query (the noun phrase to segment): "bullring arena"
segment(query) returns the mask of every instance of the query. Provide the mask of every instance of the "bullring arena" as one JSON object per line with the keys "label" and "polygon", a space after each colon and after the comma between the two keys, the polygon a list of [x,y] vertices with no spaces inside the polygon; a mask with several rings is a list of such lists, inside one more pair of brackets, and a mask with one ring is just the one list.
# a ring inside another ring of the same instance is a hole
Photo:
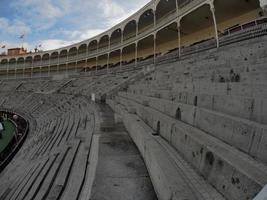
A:
{"label": "bullring arena", "polygon": [[0,200],[157,200],[266,200],[267,196],[267,102],[267,25],[266,8],[267,2],[254,0],[153,0],[132,16],[98,36],[64,48],[18,56],[8,56],[0,57],[0,117],[9,122],[15,129],[14,137],[6,150],[0,153]]}

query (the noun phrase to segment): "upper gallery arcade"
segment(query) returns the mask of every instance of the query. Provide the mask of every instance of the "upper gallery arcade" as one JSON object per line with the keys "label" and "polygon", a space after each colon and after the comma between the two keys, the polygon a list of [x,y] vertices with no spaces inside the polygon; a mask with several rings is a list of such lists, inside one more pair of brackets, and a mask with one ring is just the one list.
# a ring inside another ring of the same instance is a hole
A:
{"label": "upper gallery arcade", "polygon": [[8,56],[0,58],[0,75],[9,74],[31,74],[37,71],[41,71],[48,74],[54,71],[81,71],[96,70],[104,68],[108,69],[117,66],[132,62],[136,64],[139,61],[147,58],[151,58],[155,60],[156,56],[164,54],[177,49],[177,56],[182,56],[187,47],[204,41],[208,41],[218,48],[220,45],[220,36],[224,34],[230,28],[250,22],[254,21],[263,15],[263,10],[260,6],[266,6],[263,0],[181,0],[153,0],[136,13],[124,21],[105,32],[97,36],[82,42],[67,47],[49,51],[27,54],[25,56],[9,57]]}

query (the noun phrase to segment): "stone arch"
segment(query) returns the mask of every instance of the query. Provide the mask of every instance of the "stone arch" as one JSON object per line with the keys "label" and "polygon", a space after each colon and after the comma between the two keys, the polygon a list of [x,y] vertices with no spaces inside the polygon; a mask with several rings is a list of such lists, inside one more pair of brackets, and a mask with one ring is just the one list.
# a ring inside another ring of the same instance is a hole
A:
{"label": "stone arch", "polygon": [[161,22],[163,19],[169,15],[170,15],[176,12],[176,0],[160,0],[157,5],[156,8],[155,14],[156,16],[156,22],[157,24]]}
{"label": "stone arch", "polygon": [[68,56],[70,58],[75,58],[73,57],[77,56],[78,51],[77,47],[73,47],[69,49]]}
{"label": "stone arch", "polygon": [[8,63],[9,67],[9,69],[15,69],[16,67],[17,60],[15,58],[11,58]]}
{"label": "stone arch", "polygon": [[139,41],[138,42],[138,60],[142,61],[143,60],[149,59],[153,57],[154,57],[154,35],[151,35]]}
{"label": "stone arch", "polygon": [[[225,31],[229,28],[240,25],[249,21],[255,20],[255,19],[259,17],[259,13],[261,9],[260,4],[258,0],[240,0],[230,1],[218,0],[214,0],[214,7],[216,18],[218,30],[219,33],[223,33]],[[227,9],[227,13],[225,12]]]}
{"label": "stone arch", "polygon": [[84,44],[80,45],[78,49],[78,53],[79,55],[86,54],[87,48],[87,44]]}
{"label": "stone arch", "polygon": [[129,45],[123,48],[122,51],[122,60],[123,64],[129,64],[135,61],[135,53],[136,49],[136,45],[135,43],[130,45]]}
{"label": "stone arch", "polygon": [[[26,57],[25,61],[26,65],[32,65],[33,60],[32,56],[27,56],[29,57]],[[49,57],[49,54],[48,55]]]}
{"label": "stone arch", "polygon": [[59,57],[59,53],[56,51],[57,52],[53,52],[50,57],[50,64],[57,64],[58,62]]}
{"label": "stone arch", "polygon": [[178,31],[177,22],[175,22],[171,24],[158,31],[156,34],[156,53],[160,53],[158,54],[164,53],[162,54],[168,53],[168,52],[178,48]]}
{"label": "stone arch", "polygon": [[109,45],[109,36],[107,35],[105,35],[101,37],[99,41],[98,50],[101,51],[107,49]]}
{"label": "stone arch", "polygon": [[97,69],[99,70],[104,69],[108,67],[107,64],[108,58],[108,54],[103,54],[102,56],[101,54],[98,58],[98,64]]}
{"label": "stone arch", "polygon": [[123,30],[123,41],[126,41],[136,36],[137,24],[136,20],[131,20],[133,21],[128,22],[125,26]]}
{"label": "stone arch", "polygon": [[[42,58],[42,64],[44,65],[48,65],[49,63],[50,55],[47,53],[43,55]],[[25,61],[26,63],[26,60]]]}
{"label": "stone arch", "polygon": [[109,58],[110,68],[117,67],[119,64],[120,66],[120,59],[121,51],[120,49],[118,50],[111,52]]}
{"label": "stone arch", "polygon": [[24,59],[25,58],[21,57],[17,59],[17,64],[18,68],[23,68],[24,66]]}
{"label": "stone arch", "polygon": [[139,18],[138,23],[138,34],[140,34],[153,27],[154,25],[154,11],[152,9],[148,9],[150,10],[147,10],[142,14],[141,15]]}
{"label": "stone arch", "polygon": [[119,44],[121,44],[122,36],[122,30],[119,28],[117,29],[116,30],[112,32],[110,39],[110,44],[111,46],[115,46]]}
{"label": "stone arch", "polygon": [[41,65],[42,58],[41,55],[38,55],[34,56],[33,60],[34,66],[38,66]]}
{"label": "stone arch", "polygon": [[96,57],[88,59],[87,58],[87,63],[86,61],[87,65],[87,69],[86,67],[85,71],[92,71],[96,70]]}
{"label": "stone arch", "polygon": [[65,49],[61,51],[60,50],[59,57],[59,62],[61,63],[62,62],[66,62],[68,57],[68,51],[69,50]]}
{"label": "stone arch", "polygon": [[98,44],[97,40],[94,40],[90,42],[88,46],[88,52],[92,54],[95,53],[96,53],[98,45]]}

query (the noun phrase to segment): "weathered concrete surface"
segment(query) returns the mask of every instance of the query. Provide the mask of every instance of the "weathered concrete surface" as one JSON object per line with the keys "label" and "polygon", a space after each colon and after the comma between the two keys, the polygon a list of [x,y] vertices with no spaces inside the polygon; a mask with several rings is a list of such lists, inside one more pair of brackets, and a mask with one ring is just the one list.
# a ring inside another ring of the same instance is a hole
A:
{"label": "weathered concrete surface", "polygon": [[221,194],[217,191],[203,179],[203,177],[199,176],[189,164],[164,140],[158,136],[153,136],[154,130],[143,122],[142,119],[134,114],[130,114],[119,105],[115,106],[111,101],[107,101],[116,112],[121,114],[124,123],[131,136],[138,147],[145,161],[151,177],[154,187],[159,199],[165,200],[174,199],[186,199],[193,200],[197,199],[208,200],[217,200],[224,199]]}
{"label": "weathered concrete surface", "polygon": [[107,128],[107,125],[114,123],[112,113],[108,112],[105,112],[104,119],[102,123],[107,131],[105,132],[100,132],[98,162],[90,200],[153,200],[157,199],[150,178],[143,160],[138,150],[130,137],[125,130],[122,124],[116,124],[112,130],[111,127]]}

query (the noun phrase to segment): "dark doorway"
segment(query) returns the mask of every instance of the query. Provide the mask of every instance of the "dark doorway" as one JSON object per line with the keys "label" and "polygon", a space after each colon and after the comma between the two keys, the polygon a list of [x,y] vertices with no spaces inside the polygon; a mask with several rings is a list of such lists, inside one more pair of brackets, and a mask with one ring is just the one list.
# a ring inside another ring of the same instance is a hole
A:
{"label": "dark doorway", "polygon": [[156,131],[154,135],[160,135],[160,131],[161,127],[160,121],[157,122],[157,127]]}
{"label": "dark doorway", "polygon": [[181,109],[179,107],[176,111],[176,118],[177,120],[181,120]]}
{"label": "dark doorway", "polygon": [[197,106],[198,104],[198,98],[199,97],[195,96],[194,101],[194,106]]}

